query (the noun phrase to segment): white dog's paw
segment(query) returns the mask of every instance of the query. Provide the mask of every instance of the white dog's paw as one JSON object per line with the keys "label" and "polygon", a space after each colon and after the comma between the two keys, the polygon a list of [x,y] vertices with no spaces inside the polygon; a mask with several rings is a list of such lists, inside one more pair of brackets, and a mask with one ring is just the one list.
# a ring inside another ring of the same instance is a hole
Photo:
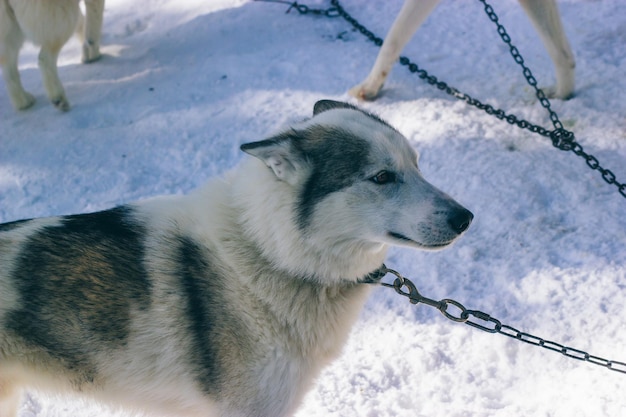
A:
{"label": "white dog's paw", "polygon": [[382,87],[376,88],[369,87],[367,84],[363,83],[351,88],[348,92],[350,95],[362,101],[372,101],[376,99]]}
{"label": "white dog's paw", "polygon": [[87,41],[83,42],[82,57],[82,63],[90,63],[99,60],[102,56],[99,49],[99,45],[93,42]]}
{"label": "white dog's paw", "polygon": [[36,100],[33,95],[25,91],[18,97],[13,98],[12,103],[15,109],[19,111],[26,110],[33,106]]}
{"label": "white dog's paw", "polygon": [[70,104],[65,95],[60,95],[62,96],[55,97],[50,99],[52,104],[58,109],[65,112],[70,110]]}
{"label": "white dog's paw", "polygon": [[544,93],[547,98],[552,99],[556,99],[567,100],[573,97],[574,93],[573,89],[560,89],[555,86],[550,86],[548,87],[542,87],[541,89]]}

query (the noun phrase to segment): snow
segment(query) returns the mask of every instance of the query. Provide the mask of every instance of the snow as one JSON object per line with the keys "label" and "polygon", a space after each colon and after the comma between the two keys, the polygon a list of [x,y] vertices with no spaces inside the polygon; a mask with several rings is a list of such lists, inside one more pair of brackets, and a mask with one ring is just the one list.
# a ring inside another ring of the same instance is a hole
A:
{"label": "snow", "polygon": [[[37,50],[29,45],[22,51],[20,68],[24,85],[38,98],[35,107],[19,114],[12,110],[3,83],[0,87],[0,223],[25,218],[93,211],[160,194],[186,193],[236,164],[243,156],[239,144],[261,139],[290,123],[309,116],[316,100],[326,98],[353,101],[345,92],[367,75],[379,49],[341,20],[284,12],[288,6],[244,0],[107,0],[103,37],[105,58],[91,65],[80,65],[80,44],[74,39],[64,48],[58,66],[73,110],[63,115],[46,102],[37,65]],[[522,331],[608,359],[625,362],[626,287],[626,200],[575,154],[554,149],[549,140],[510,125],[443,94],[396,65],[379,100],[362,105],[399,129],[421,154],[420,166],[426,178],[470,209],[476,217],[468,233],[453,247],[437,253],[393,249],[386,264],[414,281],[423,295],[436,299],[454,298],[470,309],[481,310]],[[615,416],[626,415],[626,375],[447,320],[433,308],[413,305],[387,288],[375,289],[350,337],[342,357],[324,371],[298,413],[297,417],[332,416]],[[626,182],[626,47],[626,21],[621,0],[565,0],[559,3],[564,25],[577,59],[577,95],[569,101],[552,101],[553,108],[582,145],[622,182]],[[447,0],[438,6],[403,52],[422,67],[468,94],[543,126],[550,127],[547,112],[539,105],[478,2]],[[495,10],[541,85],[553,84],[553,67],[533,28],[515,0],[493,1]],[[53,398],[30,392],[21,409],[20,417],[129,416],[76,398]],[[376,34],[383,37],[400,7],[401,0],[378,1],[342,0],[342,5]],[[310,0],[310,7],[329,8],[325,0]]]}

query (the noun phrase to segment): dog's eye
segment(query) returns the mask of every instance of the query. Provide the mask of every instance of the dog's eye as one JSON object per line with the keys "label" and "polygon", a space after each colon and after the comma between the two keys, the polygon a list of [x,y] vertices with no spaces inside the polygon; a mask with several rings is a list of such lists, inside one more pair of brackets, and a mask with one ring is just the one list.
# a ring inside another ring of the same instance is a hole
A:
{"label": "dog's eye", "polygon": [[380,184],[380,185],[394,182],[396,181],[396,177],[395,173],[383,170],[379,172],[374,176],[369,179],[376,184]]}

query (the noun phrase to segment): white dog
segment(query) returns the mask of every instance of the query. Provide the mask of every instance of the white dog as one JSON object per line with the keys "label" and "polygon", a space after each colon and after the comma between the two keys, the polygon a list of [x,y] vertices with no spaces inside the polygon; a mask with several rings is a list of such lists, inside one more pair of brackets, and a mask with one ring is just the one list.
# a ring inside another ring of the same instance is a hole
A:
{"label": "white dog", "polygon": [[0,225],[0,417],[15,417],[21,387],[59,392],[76,391],[105,402],[180,416],[279,417],[292,415],[322,367],[338,355],[380,269],[390,244],[425,249],[440,249],[452,243],[470,226],[473,214],[424,180],[418,168],[416,152],[402,135],[380,119],[343,102],[321,101],[315,105],[314,117],[268,139],[241,146],[251,156],[237,168],[187,196],[161,197],[96,213],[19,221]]}
{"label": "white dog", "polygon": [[[404,4],[385,39],[371,72],[362,83],[350,89],[349,94],[361,100],[374,100],[379,93],[393,66],[398,59],[403,48],[440,0],[405,0]],[[557,83],[555,88],[546,89],[547,96],[564,99],[571,97],[574,91],[575,83],[575,60],[563,28],[555,0],[519,0],[536,29],[555,66]]]}
{"label": "white dog", "polygon": [[83,17],[79,5],[79,0],[0,0],[0,62],[2,72],[11,101],[16,110],[25,110],[34,104],[35,98],[23,88],[18,70],[18,54],[26,38],[41,47],[38,61],[47,95],[54,106],[66,112],[70,107],[63,86],[58,76],[57,63],[59,52],[75,31],[80,36],[83,43],[82,61],[86,63],[96,60],[100,57],[100,42],[104,5],[104,0],[85,0],[86,22]]}

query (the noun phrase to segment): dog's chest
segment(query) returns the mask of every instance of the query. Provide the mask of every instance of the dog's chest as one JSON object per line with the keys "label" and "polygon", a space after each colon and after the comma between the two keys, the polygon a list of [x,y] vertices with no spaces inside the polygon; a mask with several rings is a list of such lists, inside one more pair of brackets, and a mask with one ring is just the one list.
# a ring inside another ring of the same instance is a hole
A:
{"label": "dog's chest", "polygon": [[368,288],[355,287],[347,291],[325,291],[316,295],[306,291],[299,291],[298,296],[284,297],[275,303],[280,306],[279,313],[266,311],[271,317],[264,323],[257,323],[259,341],[255,347],[257,354],[263,353],[256,358],[257,363],[249,364],[249,369],[258,369],[258,373],[253,377],[255,384],[260,390],[257,398],[270,400],[261,400],[256,404],[265,404],[269,408],[266,415],[289,415],[300,402],[323,367],[340,354],[353,324],[368,293]]}

